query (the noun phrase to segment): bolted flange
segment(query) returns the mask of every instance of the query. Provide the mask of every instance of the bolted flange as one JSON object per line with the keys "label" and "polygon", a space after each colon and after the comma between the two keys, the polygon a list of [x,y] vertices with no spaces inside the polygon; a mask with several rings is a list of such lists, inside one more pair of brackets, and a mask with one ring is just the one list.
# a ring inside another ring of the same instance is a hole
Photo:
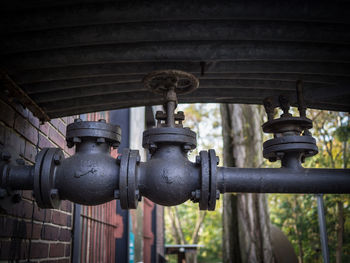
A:
{"label": "bolted flange", "polygon": [[132,150],[125,148],[127,149],[123,149],[120,159],[119,186],[119,190],[115,191],[114,194],[115,198],[120,199],[120,202],[122,209],[136,209],[139,201],[141,201],[141,195],[138,188],[137,181],[137,176],[136,169],[137,165],[140,161],[140,156],[138,150]]}
{"label": "bolted flange", "polygon": [[191,200],[194,202],[199,202],[199,206],[200,210],[208,210],[212,211],[215,210],[216,200],[220,198],[220,193],[217,189],[217,170],[218,158],[216,155],[215,150],[211,149],[208,151],[201,151],[197,157],[196,155],[196,164],[200,166],[200,181],[201,189],[192,192]]}
{"label": "bolted flange", "polygon": [[83,121],[77,118],[74,123],[67,125],[67,132],[66,139],[68,147],[72,147],[76,144],[82,143],[82,140],[88,140],[95,139],[97,143],[107,143],[111,146],[118,147],[121,141],[121,129],[119,126],[110,124],[104,120],[94,121]]}
{"label": "bolted flange", "polygon": [[37,203],[40,208],[59,208],[60,200],[58,191],[55,187],[55,175],[57,167],[60,165],[60,161],[64,159],[64,155],[61,149],[55,148],[44,148],[37,156],[37,160],[34,169],[34,192]]}

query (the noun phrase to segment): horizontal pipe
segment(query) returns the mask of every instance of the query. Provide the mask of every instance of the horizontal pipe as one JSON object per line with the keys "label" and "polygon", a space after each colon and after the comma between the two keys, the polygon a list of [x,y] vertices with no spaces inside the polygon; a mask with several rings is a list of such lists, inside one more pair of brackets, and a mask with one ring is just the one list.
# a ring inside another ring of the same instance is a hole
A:
{"label": "horizontal pipe", "polygon": [[22,165],[18,166],[11,166],[9,170],[9,173],[6,186],[11,188],[13,190],[32,190],[33,188],[33,174],[34,166],[31,166]]}
{"label": "horizontal pipe", "polygon": [[221,193],[230,192],[270,193],[350,193],[350,169],[309,169],[271,168],[234,168],[218,167],[217,174],[217,184]]}

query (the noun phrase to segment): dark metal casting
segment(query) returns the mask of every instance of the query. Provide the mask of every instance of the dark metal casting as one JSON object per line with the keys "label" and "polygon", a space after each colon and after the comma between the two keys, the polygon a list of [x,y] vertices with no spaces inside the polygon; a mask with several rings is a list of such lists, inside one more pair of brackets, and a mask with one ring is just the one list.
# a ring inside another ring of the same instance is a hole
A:
{"label": "dark metal casting", "polygon": [[[78,204],[97,205],[119,198],[122,209],[134,209],[143,196],[158,204],[169,206],[178,205],[190,199],[194,202],[198,202],[200,210],[214,210],[216,202],[221,193],[229,192],[286,193],[350,193],[350,173],[348,169],[304,169],[301,164],[306,157],[315,155],[318,151],[314,140],[308,130],[312,127],[312,122],[305,115],[306,108],[302,96],[302,83],[298,81],[297,88],[298,105],[300,117],[293,117],[289,112],[289,101],[287,97],[269,98],[264,101],[265,108],[268,115],[268,122],[263,125],[264,132],[273,133],[274,137],[264,143],[263,155],[271,161],[281,160],[282,167],[278,169],[254,169],[217,167],[219,160],[214,150],[201,151],[193,163],[188,160],[187,153],[196,147],[196,134],[188,128],[183,128],[184,113],[180,112],[174,113],[177,106],[177,92],[182,93],[194,90],[198,87],[198,80],[190,74],[172,70],[152,73],[145,78],[145,86],[151,90],[163,94],[165,111],[156,112],[157,126],[145,131],[143,135],[143,147],[149,150],[151,157],[147,162],[141,162],[138,150],[123,149],[116,160],[110,156],[110,148],[119,146],[122,132],[118,126],[109,124],[102,120],[95,122],[83,121],[78,119],[67,127],[67,143],[69,147],[76,146],[76,154],[66,159],[59,148],[45,148],[37,155],[35,166],[19,165],[11,162],[11,155],[2,150],[0,166],[0,198],[4,198],[9,191],[33,189],[39,208],[57,208],[61,199],[67,199]],[[280,118],[274,120],[274,111],[277,101],[283,112]]]}

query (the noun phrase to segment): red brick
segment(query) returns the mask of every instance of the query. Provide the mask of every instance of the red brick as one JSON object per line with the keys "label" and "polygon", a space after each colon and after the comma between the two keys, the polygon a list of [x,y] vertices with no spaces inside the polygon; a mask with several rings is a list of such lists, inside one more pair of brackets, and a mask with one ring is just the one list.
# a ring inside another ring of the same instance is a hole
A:
{"label": "red brick", "polygon": [[49,122],[45,122],[44,124],[40,124],[39,128],[41,132],[42,131],[45,135],[48,135],[49,130],[49,126],[51,126],[47,123]]}
{"label": "red brick", "polygon": [[7,210],[7,213],[14,216],[22,218],[31,219],[32,215],[33,207],[31,203],[27,201],[21,201],[20,203],[14,204],[11,207],[11,208]]}
{"label": "red brick", "polygon": [[71,230],[67,229],[62,229],[60,230],[59,239],[61,241],[71,241]]}
{"label": "red brick", "polygon": [[49,127],[49,138],[54,142],[61,148],[63,149],[65,145],[66,144],[65,139],[57,130],[52,127]]}
{"label": "red brick", "polygon": [[25,148],[24,157],[30,161],[34,163],[35,161],[35,156],[37,155],[37,151],[35,145],[34,145],[31,143],[27,141],[25,143]]}
{"label": "red brick", "polygon": [[66,133],[66,124],[60,119],[58,119],[58,126],[56,127],[61,134],[65,137]]}
{"label": "red brick", "polygon": [[48,251],[49,245],[46,243],[42,243],[32,242],[31,245],[31,252],[30,254],[31,258],[44,258],[48,257]]}
{"label": "red brick", "polygon": [[65,253],[65,245],[61,243],[57,243],[53,244],[50,244],[50,248],[49,257],[64,257]]}
{"label": "red brick", "polygon": [[27,245],[25,241],[25,240],[18,239],[14,239],[10,241],[1,241],[0,244],[0,260],[7,260],[12,262],[17,260],[22,259],[28,258],[28,254],[27,256],[28,250]]}
{"label": "red brick", "polygon": [[0,216],[0,237],[7,237],[11,236],[11,235],[14,231],[14,220],[10,218],[8,218],[4,216]]}
{"label": "red brick", "polygon": [[21,116],[17,115],[15,119],[14,127],[16,131],[17,131],[23,136],[27,139],[34,144],[36,144],[38,141],[38,130],[25,119]]}
{"label": "red brick", "polygon": [[43,209],[39,208],[35,203],[34,210],[33,219],[38,221],[45,222],[50,222],[51,218],[51,210],[47,209]]}
{"label": "red brick", "polygon": [[55,145],[50,141],[45,136],[40,133],[39,134],[39,146],[42,150],[42,148],[46,148],[55,147]]}
{"label": "red brick", "polygon": [[22,193],[22,198],[23,198],[27,199],[31,201],[34,200],[33,197],[33,191],[31,190],[23,190]]}
{"label": "red brick", "polygon": [[13,127],[14,122],[15,112],[13,108],[1,100],[0,101],[0,111],[1,121],[2,121],[6,124],[11,127]]}
{"label": "red brick", "polygon": [[52,217],[51,222],[54,224],[65,226],[67,225],[67,216],[68,218],[67,214],[61,213],[63,212],[56,211],[52,211]]}
{"label": "red brick", "polygon": [[25,140],[15,133],[12,129],[6,128],[5,127],[5,132],[4,145],[10,148],[12,148],[12,150],[20,155],[24,156],[25,144]]}
{"label": "red brick", "polygon": [[32,112],[30,111],[28,111],[28,120],[34,127],[39,128],[40,122],[38,118],[34,116]]}
{"label": "red brick", "polygon": [[44,225],[42,230],[41,233],[41,238],[47,240],[58,240],[58,239],[60,235],[59,230],[60,230],[59,228],[48,225]]}
{"label": "red brick", "polygon": [[38,224],[33,222],[27,222],[27,238],[34,239],[40,239],[41,236],[42,224]]}
{"label": "red brick", "polygon": [[66,257],[70,257],[71,253],[71,245],[70,244],[66,244],[65,247],[65,255]]}
{"label": "red brick", "polygon": [[67,200],[63,200],[61,203],[60,209],[67,212],[72,212],[72,204],[71,202]]}

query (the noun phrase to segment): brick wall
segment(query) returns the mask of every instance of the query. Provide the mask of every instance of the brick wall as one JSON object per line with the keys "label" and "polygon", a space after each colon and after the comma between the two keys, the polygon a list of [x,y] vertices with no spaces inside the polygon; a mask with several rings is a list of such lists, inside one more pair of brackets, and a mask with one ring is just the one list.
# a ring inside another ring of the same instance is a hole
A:
{"label": "brick wall", "polygon": [[[21,191],[22,200],[18,203],[5,210],[0,210],[0,261],[4,260],[20,262],[70,262],[72,242],[71,236],[72,234],[73,204],[67,201],[62,201],[60,209],[39,209],[32,197],[32,191]],[[66,125],[73,122],[73,117],[68,117],[56,119],[42,125],[40,124],[38,119],[29,111],[18,104],[14,103],[9,104],[0,99],[0,146],[9,147],[19,156],[13,158],[23,158],[27,164],[33,164],[38,150],[44,147],[59,147],[64,150],[65,155],[68,156],[74,153],[74,149],[68,149],[65,142]]]}

